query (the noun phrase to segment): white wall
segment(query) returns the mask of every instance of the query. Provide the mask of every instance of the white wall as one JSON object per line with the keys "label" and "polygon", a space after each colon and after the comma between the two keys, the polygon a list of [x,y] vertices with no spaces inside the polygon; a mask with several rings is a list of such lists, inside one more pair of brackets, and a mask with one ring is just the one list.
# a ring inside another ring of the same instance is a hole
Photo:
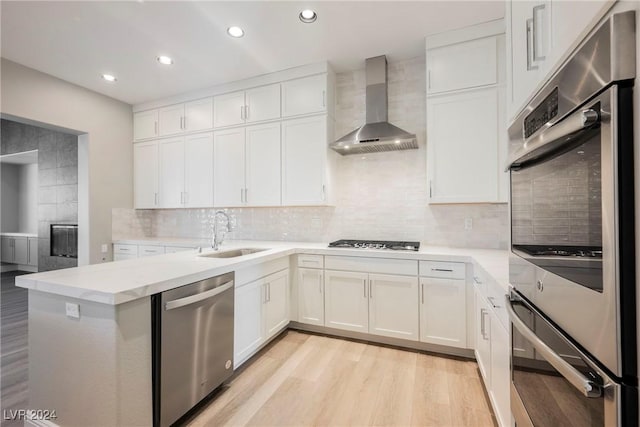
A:
{"label": "white wall", "polygon": [[7,232],[17,232],[19,227],[18,212],[18,183],[19,177],[17,165],[9,164],[0,164],[1,186],[1,199],[0,203],[1,207],[1,211],[0,218],[1,218],[0,231]]}
{"label": "white wall", "polygon": [[21,165],[18,169],[18,231],[24,233],[38,234],[38,210],[37,206],[38,198],[38,164],[33,164]]}
{"label": "white wall", "polygon": [[79,234],[80,251],[86,246],[86,251],[80,253],[79,264],[95,263],[110,259],[112,254],[102,257],[100,245],[111,241],[111,209],[115,207],[132,207],[133,194],[132,181],[132,111],[130,105],[91,91],[2,58],[0,80],[0,112],[11,119],[24,119],[76,131],[80,135],[79,180]]}

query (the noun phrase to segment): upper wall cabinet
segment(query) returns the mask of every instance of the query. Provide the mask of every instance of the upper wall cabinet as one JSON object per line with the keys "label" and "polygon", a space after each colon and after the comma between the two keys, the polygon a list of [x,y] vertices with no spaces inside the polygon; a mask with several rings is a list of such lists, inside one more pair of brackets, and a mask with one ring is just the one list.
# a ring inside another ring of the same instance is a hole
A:
{"label": "upper wall cabinet", "polygon": [[280,118],[280,84],[274,84],[255,88],[245,91],[235,92],[214,97],[214,127],[219,128],[275,119]]}
{"label": "upper wall cabinet", "polygon": [[550,76],[605,14],[615,2],[614,0],[596,0],[580,3],[560,0],[518,1],[508,1],[506,10],[508,58],[510,75],[508,79],[508,112],[509,118],[515,117],[545,79]]}
{"label": "upper wall cabinet", "polygon": [[195,132],[207,130],[213,128],[213,98],[206,98],[204,99],[192,101],[184,104],[184,116],[183,127],[186,132]]}
{"label": "upper wall cabinet", "polygon": [[133,127],[134,129],[134,141],[157,137],[158,135],[158,110],[149,110],[151,111],[146,111],[134,113]]}
{"label": "upper wall cabinet", "polygon": [[187,132],[194,132],[211,129],[213,126],[213,101],[211,97],[199,100],[193,101],[183,104],[178,104],[172,105],[158,109],[140,112],[134,114],[134,141],[144,140],[157,137],[161,137],[177,135]]}
{"label": "upper wall cabinet", "polygon": [[329,104],[334,100],[330,88],[328,73],[314,76],[287,81],[282,83],[282,116],[285,117],[308,114],[326,112]]}
{"label": "upper wall cabinet", "polygon": [[495,38],[489,37],[462,43],[458,43],[448,46],[427,50],[427,93],[432,94],[481,86],[496,84],[498,79],[497,66],[497,47]]}

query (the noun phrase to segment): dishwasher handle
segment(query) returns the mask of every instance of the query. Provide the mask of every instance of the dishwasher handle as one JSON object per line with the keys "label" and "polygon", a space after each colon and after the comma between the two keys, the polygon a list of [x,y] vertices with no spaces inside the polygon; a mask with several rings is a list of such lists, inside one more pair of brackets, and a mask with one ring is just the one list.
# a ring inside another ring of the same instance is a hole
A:
{"label": "dishwasher handle", "polygon": [[215,288],[199,293],[167,302],[165,304],[165,311],[166,311],[192,304],[198,302],[214,297],[232,288],[234,284],[234,281],[229,281]]}

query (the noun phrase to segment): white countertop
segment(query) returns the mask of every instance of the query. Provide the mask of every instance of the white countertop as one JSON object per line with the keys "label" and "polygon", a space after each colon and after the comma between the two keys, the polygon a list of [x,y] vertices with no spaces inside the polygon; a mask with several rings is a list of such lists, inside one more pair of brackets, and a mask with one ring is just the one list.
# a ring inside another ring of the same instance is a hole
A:
{"label": "white countertop", "polygon": [[[296,253],[388,258],[419,260],[452,261],[476,263],[488,273],[506,290],[508,286],[508,252],[504,250],[477,249],[424,246],[418,252],[358,249],[328,248],[326,243],[249,241],[227,241],[220,250],[239,248],[269,248],[263,252],[228,259],[199,257],[195,250],[79,267],[20,276],[16,277],[16,285],[20,287],[112,305],[120,304],[228,272]],[[152,238],[146,239],[117,240],[113,243],[125,244],[179,246],[196,246],[204,242],[191,239]],[[212,251],[205,249],[203,253]]]}
{"label": "white countertop", "polygon": [[32,233],[12,232],[0,232],[0,236],[5,237],[18,237],[37,238],[38,236],[39,235]]}

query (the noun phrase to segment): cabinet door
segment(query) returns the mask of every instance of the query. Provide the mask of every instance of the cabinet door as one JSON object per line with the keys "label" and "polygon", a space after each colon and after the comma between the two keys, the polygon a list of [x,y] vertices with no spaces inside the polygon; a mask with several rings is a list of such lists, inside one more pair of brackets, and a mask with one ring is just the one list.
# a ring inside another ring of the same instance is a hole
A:
{"label": "cabinet door", "polygon": [[325,326],[340,329],[366,333],[369,331],[368,320],[368,273],[348,272],[325,270]]}
{"label": "cabinet door", "polygon": [[214,145],[212,133],[185,136],[185,186],[184,205],[187,207],[213,207],[213,203]]}
{"label": "cabinet door", "polygon": [[461,348],[466,348],[466,280],[454,279],[430,278],[421,278],[420,283],[420,341]]}
{"label": "cabinet door", "polygon": [[29,254],[28,245],[28,239],[25,237],[14,237],[14,263],[22,265],[28,265]]}
{"label": "cabinet door", "polygon": [[498,79],[497,66],[497,41],[495,36],[484,38],[428,50],[426,59],[427,63],[427,93],[431,94],[455,90],[465,89],[488,85],[496,84]]}
{"label": "cabinet door", "polygon": [[114,254],[113,259],[115,261],[119,261],[131,259],[136,259],[137,257],[136,255],[118,254]]}
{"label": "cabinet door", "polygon": [[151,142],[139,143],[134,144],[134,203],[136,209],[146,209],[158,207],[158,190],[159,170],[158,166],[159,160],[158,143],[155,141]]}
{"label": "cabinet door", "polygon": [[177,208],[183,206],[184,196],[185,156],[184,138],[178,138],[176,139],[164,140],[159,142],[159,191],[160,207],[167,208]]}
{"label": "cabinet door", "polygon": [[245,203],[252,206],[277,206],[281,204],[281,162],[280,123],[272,123],[268,124],[246,127],[246,178]]}
{"label": "cabinet door", "polygon": [[245,117],[247,123],[257,122],[267,120],[280,118],[280,83],[247,90],[245,93],[246,108]]}
{"label": "cabinet door", "polygon": [[240,206],[244,204],[245,172],[245,128],[234,129],[214,132],[214,205],[217,207],[223,207]]}
{"label": "cabinet door", "polygon": [[325,112],[327,108],[327,74],[322,74],[314,76],[287,81],[282,83],[282,117],[288,117],[298,115]]}
{"label": "cabinet door", "polygon": [[212,129],[213,127],[213,98],[206,98],[204,99],[198,100],[186,103],[184,108],[185,110],[183,128],[187,131],[191,132]]}
{"label": "cabinet door", "polygon": [[428,166],[430,203],[459,203],[498,202],[498,178],[500,173],[498,163],[500,130],[498,126],[498,89],[490,88],[443,96],[432,97],[427,100]]}
{"label": "cabinet door", "polygon": [[134,113],[133,123],[134,131],[134,140],[139,140],[156,137],[158,136],[158,110],[149,110],[151,111],[146,111]]}
{"label": "cabinet door", "polygon": [[418,341],[419,336],[419,302],[418,281],[417,277],[397,276],[391,275],[369,274],[369,333],[385,336]]}
{"label": "cabinet door", "polygon": [[244,115],[245,97],[243,91],[218,96],[214,97],[214,105],[213,109],[214,119],[214,127],[232,126],[244,123]]}
{"label": "cabinet door", "polygon": [[266,299],[264,319],[266,340],[273,336],[285,327],[289,322],[289,301],[288,280],[289,270],[274,274],[265,278],[265,285]]}
{"label": "cabinet door", "polygon": [[0,239],[1,245],[0,250],[1,248],[1,262],[13,263],[14,258],[13,243],[13,239],[9,237],[1,237]]}
{"label": "cabinet door", "polygon": [[159,111],[159,136],[168,136],[178,134],[183,132],[184,104],[180,104],[162,108]]}
{"label": "cabinet door", "polygon": [[500,426],[510,426],[511,417],[510,402],[510,344],[508,331],[499,324],[498,319],[491,315],[491,322],[494,326],[492,330],[491,341],[491,393],[493,397],[496,415]]}
{"label": "cabinet door", "polygon": [[475,297],[476,333],[475,354],[479,369],[483,377],[487,391],[491,389],[491,321],[490,312],[487,304],[482,297],[476,290]]}
{"label": "cabinet door", "polygon": [[297,284],[298,294],[298,321],[301,323],[324,326],[324,277],[323,270],[319,269],[312,269],[300,268],[298,271],[298,280]]}
{"label": "cabinet door", "polygon": [[324,204],[326,198],[325,175],[327,164],[327,129],[326,116],[289,120],[282,122],[282,195],[283,205],[317,205]]}
{"label": "cabinet door", "polygon": [[234,369],[251,356],[255,351],[264,341],[262,313],[264,303],[263,292],[263,281],[259,280],[254,282],[235,288],[234,317]]}
{"label": "cabinet door", "polygon": [[39,265],[38,264],[38,238],[29,238],[28,241],[28,265],[35,266]]}

